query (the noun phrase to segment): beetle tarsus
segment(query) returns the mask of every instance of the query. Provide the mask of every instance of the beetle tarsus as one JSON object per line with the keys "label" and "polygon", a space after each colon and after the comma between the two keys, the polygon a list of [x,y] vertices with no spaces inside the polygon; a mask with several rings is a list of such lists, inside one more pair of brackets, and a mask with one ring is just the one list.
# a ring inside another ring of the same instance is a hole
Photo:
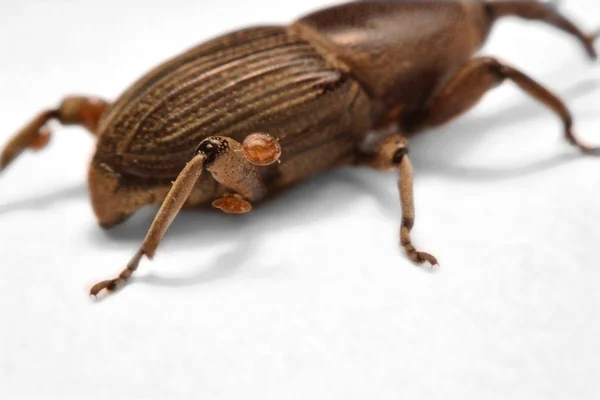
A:
{"label": "beetle tarsus", "polygon": [[401,244],[405,251],[407,256],[411,261],[417,265],[428,263],[432,269],[440,266],[436,257],[426,252],[422,252],[417,250],[412,243],[410,237],[410,230],[407,225],[403,222],[401,229]]}
{"label": "beetle tarsus", "polygon": [[566,136],[568,141],[579,149],[583,154],[596,155],[600,154],[600,147],[592,146],[582,142],[577,137],[571,130],[568,130]]}
{"label": "beetle tarsus", "polygon": [[440,267],[436,257],[430,254],[425,252],[421,252],[417,251],[413,245],[409,243],[409,244],[403,246],[405,250],[407,255],[412,262],[418,265],[422,265],[423,264],[428,263],[432,269]]}
{"label": "beetle tarsus", "polygon": [[104,290],[108,290],[106,291],[111,292],[116,289],[111,288],[111,286],[116,286],[114,282],[114,280],[107,280],[105,281],[99,282],[90,289],[90,296],[97,298],[98,294],[99,294]]}
{"label": "beetle tarsus", "polygon": [[114,292],[124,287],[127,282],[133,274],[137,269],[142,258],[146,254],[143,249],[140,249],[134,256],[127,265],[125,269],[120,273],[118,277],[113,279],[109,280],[102,281],[94,285],[90,290],[90,296],[96,297],[100,293],[104,290],[108,292]]}

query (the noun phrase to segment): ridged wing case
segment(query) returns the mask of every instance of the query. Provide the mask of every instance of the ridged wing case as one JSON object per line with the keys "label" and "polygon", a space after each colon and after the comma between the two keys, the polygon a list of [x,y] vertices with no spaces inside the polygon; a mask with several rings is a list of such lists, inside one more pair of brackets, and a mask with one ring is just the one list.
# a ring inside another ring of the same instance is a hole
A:
{"label": "ridged wing case", "polygon": [[365,128],[355,126],[351,112],[364,94],[348,74],[338,66],[333,67],[314,46],[289,29],[281,27],[260,27],[242,30],[222,36],[192,49],[154,69],[139,80],[114,103],[102,119],[99,131],[100,136],[95,159],[120,172],[138,176],[157,177],[175,177],[192,156],[195,149],[204,138],[214,135],[234,137],[241,142],[246,135],[255,132],[266,132],[280,139],[285,157],[289,160],[308,150],[342,139],[348,145],[339,147],[340,157],[352,150],[354,131],[361,131]]}

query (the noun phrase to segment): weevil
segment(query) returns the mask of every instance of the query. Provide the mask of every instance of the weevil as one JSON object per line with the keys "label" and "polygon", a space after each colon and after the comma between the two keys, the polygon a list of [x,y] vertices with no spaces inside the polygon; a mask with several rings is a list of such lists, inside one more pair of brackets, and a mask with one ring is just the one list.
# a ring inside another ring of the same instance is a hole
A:
{"label": "weevil", "polygon": [[492,57],[476,56],[497,20],[508,15],[547,23],[577,38],[591,58],[596,59],[594,41],[599,35],[585,33],[553,7],[536,0],[493,0],[471,1],[417,0],[354,1],[311,13],[286,26],[258,26],[229,33],[197,46],[151,70],[112,103],[87,96],[67,96],[58,107],[41,113],[9,140],[1,156],[0,168],[5,169],[23,150],[44,148],[51,136],[46,124],[51,120],[85,127],[98,138],[88,175],[91,202],[99,224],[107,229],[123,222],[141,206],[153,203],[162,204],[138,251],[118,276],[92,286],[91,295],[122,288],[138,267],[143,257],[152,258],[169,226],[182,208],[210,205],[229,213],[248,213],[255,204],[300,181],[341,165],[361,164],[384,170],[397,169],[401,208],[400,243],[410,260],[417,264],[438,265],[436,257],[416,249],[410,235],[415,219],[413,196],[413,172],[408,153],[408,139],[412,134],[449,122],[474,106],[486,92],[509,80],[553,112],[562,120],[566,140],[585,153],[597,153],[597,149],[581,142],[574,133],[571,113],[559,98],[524,73]]}

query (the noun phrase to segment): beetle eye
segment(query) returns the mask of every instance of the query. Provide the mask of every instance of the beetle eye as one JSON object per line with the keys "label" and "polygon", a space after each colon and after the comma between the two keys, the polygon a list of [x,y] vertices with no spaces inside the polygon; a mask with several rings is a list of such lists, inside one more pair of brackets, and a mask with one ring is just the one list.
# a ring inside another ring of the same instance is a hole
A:
{"label": "beetle eye", "polygon": [[196,154],[201,152],[207,155],[211,154],[217,148],[214,144],[209,141],[205,141],[200,144],[196,150]]}
{"label": "beetle eye", "polygon": [[196,150],[196,154],[202,153],[206,155],[205,165],[211,164],[215,161],[217,154],[219,151],[219,145],[209,140],[206,140],[199,145]]}

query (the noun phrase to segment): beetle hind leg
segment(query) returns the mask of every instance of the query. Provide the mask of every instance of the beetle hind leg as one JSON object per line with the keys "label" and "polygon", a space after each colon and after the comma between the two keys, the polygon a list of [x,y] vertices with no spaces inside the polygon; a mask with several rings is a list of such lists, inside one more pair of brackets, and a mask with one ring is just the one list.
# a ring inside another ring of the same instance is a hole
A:
{"label": "beetle hind leg", "polygon": [[457,117],[467,111],[480,101],[484,94],[507,80],[511,81],[531,96],[549,108],[562,120],[565,138],[585,153],[599,154],[600,148],[591,146],[580,140],[573,131],[573,117],[564,103],[555,95],[525,74],[490,57],[479,57],[469,61],[420,109],[403,115],[399,121],[400,129],[407,133],[414,133],[429,127],[441,125]]}
{"label": "beetle hind leg", "polygon": [[86,127],[91,133],[95,134],[98,127],[98,123],[101,116],[105,112],[109,105],[106,101],[91,97],[71,96],[64,99],[58,108],[47,110],[42,112],[33,119],[12,137],[3,150],[0,156],[0,172],[4,169],[25,150],[29,149],[34,150],[38,150],[46,146],[50,139],[50,131],[47,125],[52,120],[57,120],[64,125],[80,125]]}
{"label": "beetle hind leg", "polygon": [[600,32],[589,34],[585,33],[567,18],[560,13],[558,9],[558,4],[553,4],[536,0],[518,0],[508,1],[486,0],[485,4],[491,17],[495,19],[506,16],[514,16],[530,20],[540,21],[551,25],[574,36],[584,47],[591,59],[597,59],[597,52],[594,46]]}

